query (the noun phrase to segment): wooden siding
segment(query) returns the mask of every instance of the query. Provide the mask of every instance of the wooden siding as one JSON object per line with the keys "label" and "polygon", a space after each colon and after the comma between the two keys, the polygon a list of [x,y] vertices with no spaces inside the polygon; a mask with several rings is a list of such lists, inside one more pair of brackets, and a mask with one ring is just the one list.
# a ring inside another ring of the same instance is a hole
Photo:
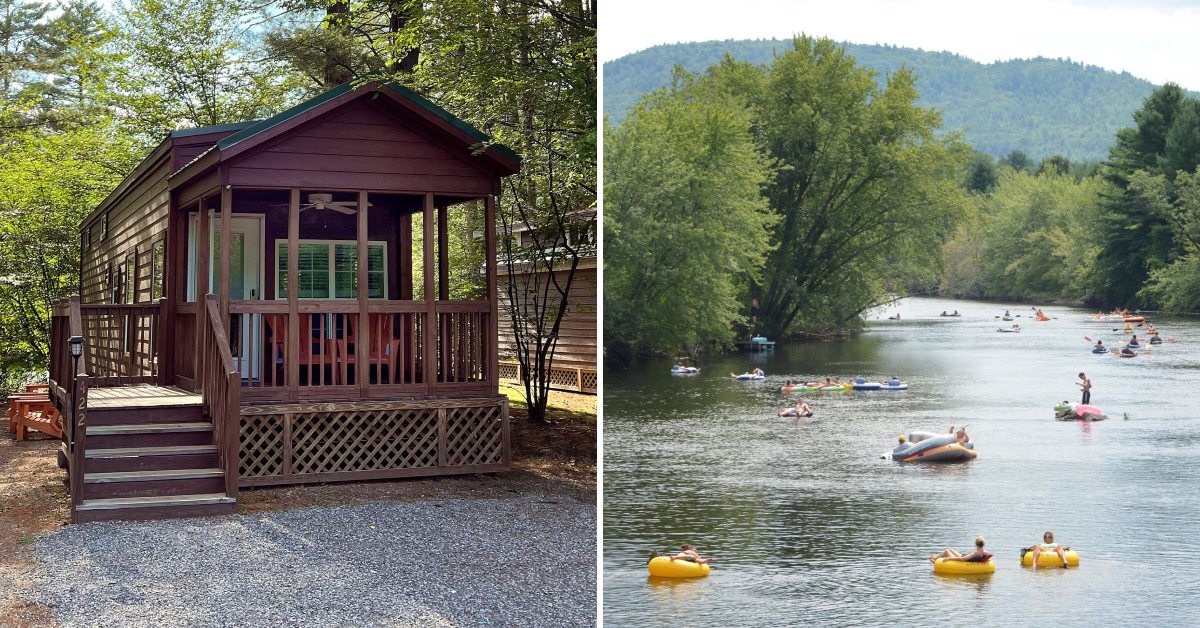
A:
{"label": "wooden siding", "polygon": [[[597,362],[597,276],[594,262],[586,263],[582,260],[569,294],[569,306],[560,328],[560,336],[554,358],[554,366],[572,366],[595,367]],[[499,274],[499,305],[500,309],[499,328],[500,360],[512,360],[515,355],[511,318],[508,311],[507,292],[508,274],[502,269]],[[567,272],[558,270],[557,274],[560,281],[565,281]]]}
{"label": "wooden siding", "polygon": [[237,186],[299,186],[308,188],[358,189],[432,192],[436,193],[485,194],[497,192],[497,179],[463,149],[454,149],[416,130],[416,123],[404,119],[384,103],[359,101],[319,118],[248,153],[234,158],[230,164],[228,183]]}
{"label": "wooden siding", "polygon": [[[126,194],[118,198],[104,211],[92,218],[82,229],[90,229],[90,248],[81,254],[80,292],[82,303],[113,303],[114,291],[120,289],[119,297],[125,295],[124,279],[127,275],[125,265],[128,256],[133,255],[135,284],[132,294],[135,303],[148,302],[152,296],[151,284],[154,243],[166,237],[169,202],[166,179],[171,161],[165,158],[151,168],[144,179],[130,188]],[[101,240],[101,223],[107,219],[107,235]]]}

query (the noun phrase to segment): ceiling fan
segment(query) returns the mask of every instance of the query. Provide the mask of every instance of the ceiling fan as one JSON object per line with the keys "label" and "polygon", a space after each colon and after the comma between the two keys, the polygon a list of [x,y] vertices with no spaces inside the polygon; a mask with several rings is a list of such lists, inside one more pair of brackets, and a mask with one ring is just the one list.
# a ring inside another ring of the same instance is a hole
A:
{"label": "ceiling fan", "polygon": [[355,214],[357,210],[357,201],[344,201],[338,202],[332,201],[334,195],[326,193],[310,193],[307,198],[308,203],[301,205],[300,211],[311,209],[330,209],[344,214],[351,215]]}
{"label": "ceiling fan", "polygon": [[[354,215],[357,211],[357,201],[333,201],[333,195],[328,193],[310,193],[307,197],[307,203],[301,205],[299,209],[303,211],[310,209],[329,209],[347,215]],[[281,207],[286,208],[287,204],[273,204],[272,207]],[[373,205],[368,202],[368,208]]]}

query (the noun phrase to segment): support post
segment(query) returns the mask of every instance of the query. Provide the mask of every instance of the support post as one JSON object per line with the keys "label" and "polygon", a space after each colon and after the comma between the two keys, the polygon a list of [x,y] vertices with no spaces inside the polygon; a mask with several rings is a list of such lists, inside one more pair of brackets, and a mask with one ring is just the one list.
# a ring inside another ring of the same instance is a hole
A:
{"label": "support post", "polygon": [[[355,376],[360,398],[365,399],[368,395],[370,367],[368,363],[369,354],[368,350],[370,339],[369,313],[368,244],[368,205],[369,195],[367,191],[360,191],[358,195],[357,212],[357,275],[358,319],[355,343]],[[381,344],[380,352],[379,380],[382,384],[382,366],[383,348]],[[384,288],[386,298],[387,287],[385,283]]]}
{"label": "support post", "polygon": [[424,299],[426,304],[425,323],[423,327],[423,371],[427,394],[431,398],[434,394],[437,375],[437,318],[434,288],[434,214],[436,210],[434,203],[434,193],[425,193],[423,212],[423,259]]}
{"label": "support post", "polygon": [[485,199],[485,218],[484,222],[485,242],[485,260],[487,291],[489,304],[489,319],[487,343],[487,378],[493,392],[498,394],[498,298],[497,275],[497,258],[496,197],[492,195],[488,195]]}
{"label": "support post", "polygon": [[[230,285],[230,269],[232,201],[232,191],[230,186],[224,186],[221,191],[220,259],[219,264],[219,308],[223,324],[228,324],[229,315]],[[231,331],[227,329],[227,334]]]}
{"label": "support post", "polygon": [[198,209],[198,225],[196,235],[196,245],[197,255],[195,272],[196,302],[195,346],[197,350],[195,354],[194,383],[195,392],[199,392],[203,384],[204,374],[204,352],[200,350],[203,346],[202,304],[209,291],[209,281],[210,271],[209,267],[211,231],[208,202],[207,198],[201,198]]}
{"label": "support post", "polygon": [[289,309],[288,320],[287,354],[285,361],[290,400],[298,401],[299,375],[299,346],[300,338],[298,300],[299,218],[300,212],[300,188],[291,188],[288,219],[287,296]]}

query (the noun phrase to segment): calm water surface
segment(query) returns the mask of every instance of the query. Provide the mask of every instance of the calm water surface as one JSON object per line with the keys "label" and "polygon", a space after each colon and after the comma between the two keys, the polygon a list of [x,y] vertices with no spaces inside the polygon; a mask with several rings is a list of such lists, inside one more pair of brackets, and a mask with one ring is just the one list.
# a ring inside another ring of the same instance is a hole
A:
{"label": "calm water surface", "polygon": [[[1154,318],[1171,342],[1129,361],[1092,353],[1084,335],[1114,343],[1123,336],[1117,325],[1086,322],[1083,309],[1045,308],[1056,320],[1035,323],[1029,306],[1011,306],[1023,333],[997,334],[1003,305],[913,298],[878,315],[881,320],[899,311],[903,321],[873,320],[867,333],[848,341],[807,343],[782,347],[773,355],[735,354],[704,359],[697,377],[672,377],[668,360],[606,373],[604,399],[604,619],[606,626],[903,624],[907,625],[1152,624],[1200,625],[1200,320]],[[904,465],[881,459],[900,433],[916,430],[942,431],[966,422],[979,459],[949,466]],[[774,416],[790,402],[779,388],[791,374],[811,380],[828,374],[875,379],[897,374],[912,386],[905,392],[812,393],[808,398],[817,416],[801,420]],[[968,551],[976,534],[985,535],[998,564],[994,576],[980,578],[934,576],[925,556],[949,546]],[[650,579],[644,565],[651,550],[664,551],[688,541],[716,560],[710,578],[674,581]],[[1034,544],[1048,528],[1083,557],[1080,569],[1031,571],[1018,566],[1018,548]],[[1113,420],[1091,424],[1054,421],[1052,406],[1063,399],[1078,401],[1077,375],[1082,369],[1094,382],[1092,401]],[[763,382],[733,382],[727,374],[761,366],[769,376]],[[957,309],[962,319],[938,318],[937,313]]]}

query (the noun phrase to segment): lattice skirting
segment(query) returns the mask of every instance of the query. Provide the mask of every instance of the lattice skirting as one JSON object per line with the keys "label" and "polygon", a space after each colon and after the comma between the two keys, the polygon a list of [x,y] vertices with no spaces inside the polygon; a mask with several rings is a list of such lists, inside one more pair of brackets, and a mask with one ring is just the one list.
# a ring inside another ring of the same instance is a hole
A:
{"label": "lattice skirting", "polygon": [[[594,368],[569,366],[553,366],[550,373],[550,388],[552,389],[593,394],[597,394],[597,373]],[[501,361],[499,365],[499,375],[500,379],[520,380],[520,363],[513,361]]]}
{"label": "lattice skirting", "polygon": [[508,399],[498,398],[307,404],[243,407],[241,419],[241,486],[305,483],[506,471],[511,467]]}

